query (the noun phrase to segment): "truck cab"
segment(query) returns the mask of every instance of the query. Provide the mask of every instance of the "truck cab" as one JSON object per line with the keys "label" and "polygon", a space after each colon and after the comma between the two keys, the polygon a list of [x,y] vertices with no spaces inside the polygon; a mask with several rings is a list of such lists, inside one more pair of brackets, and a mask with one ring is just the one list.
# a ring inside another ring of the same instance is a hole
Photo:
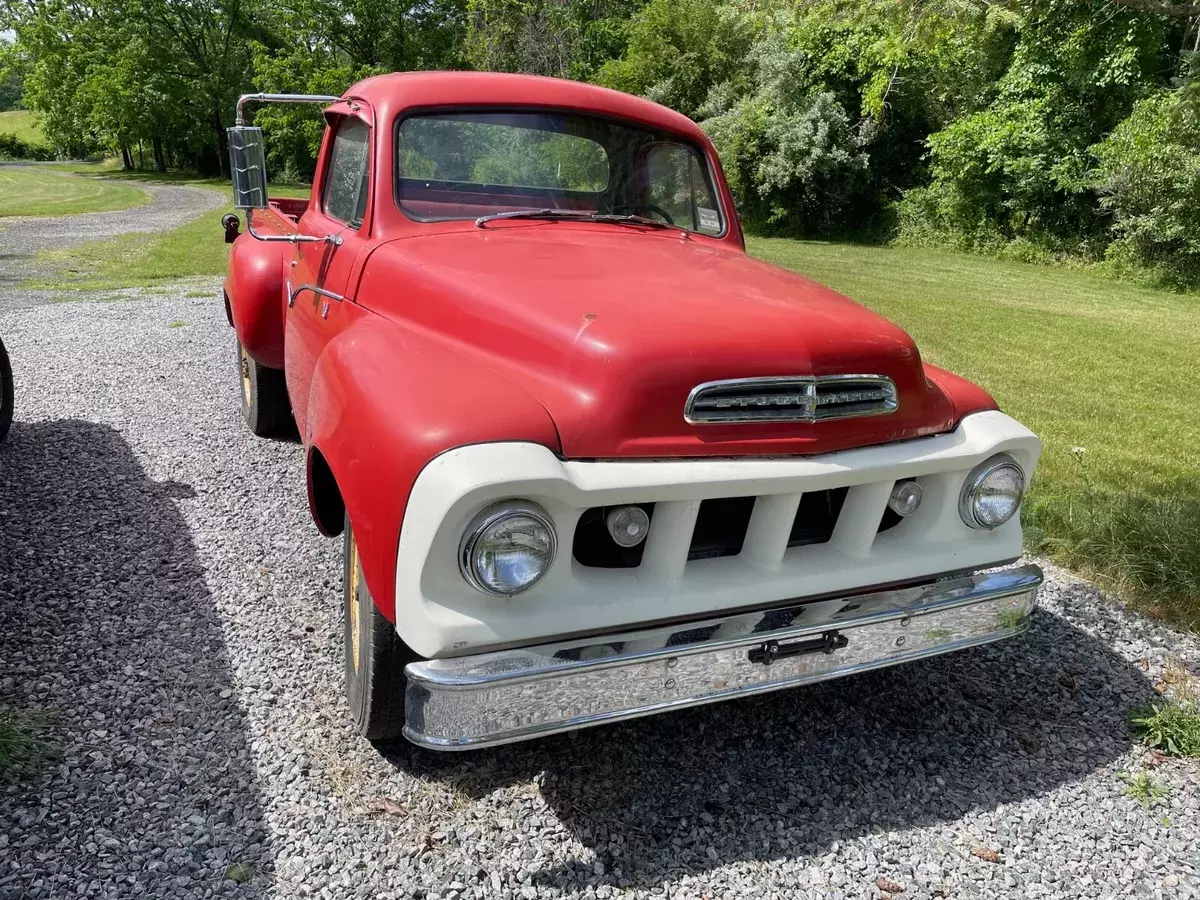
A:
{"label": "truck cab", "polygon": [[[246,95],[229,135],[237,201],[247,220],[225,225],[233,244],[224,296],[236,336],[243,413],[251,430],[265,437],[295,428],[304,446],[310,507],[318,530],[343,539],[347,695],[359,731],[375,740],[400,736],[440,750],[483,746],[845,675],[1015,635],[1026,627],[1042,575],[1034,566],[1010,566],[1022,553],[1019,507],[1041,449],[1037,437],[1000,411],[988,392],[925,362],[904,331],[842,295],[748,256],[736,208],[714,147],[694,121],[646,100],[585,84],[528,76],[475,73],[408,73],[369,78],[335,98]],[[309,201],[268,200],[261,131],[244,124],[243,103],[280,100],[322,102],[327,125]]]}

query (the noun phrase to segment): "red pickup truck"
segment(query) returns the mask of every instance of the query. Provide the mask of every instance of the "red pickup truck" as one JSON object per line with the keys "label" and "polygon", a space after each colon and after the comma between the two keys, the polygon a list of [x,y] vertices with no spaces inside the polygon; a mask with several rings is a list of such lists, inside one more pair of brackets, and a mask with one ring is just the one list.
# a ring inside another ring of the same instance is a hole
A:
{"label": "red pickup truck", "polygon": [[[1041,450],[1036,436],[1002,412],[984,390],[923,361],[908,334],[842,295],[748,256],[734,203],[712,144],[695,122],[646,100],[585,84],[526,76],[473,73],[416,73],[371,77],[336,97],[246,95],[229,134],[235,196],[250,228],[227,216],[226,237],[233,242],[224,300],[237,337],[244,417],[256,435],[297,428],[305,450],[309,504],[318,530],[343,539],[347,695],[360,732],[445,749],[484,746],[836,677],[1005,638],[1025,630],[1043,574],[1033,565],[1008,566],[1023,555],[1019,505]],[[327,125],[310,201],[267,201],[261,130],[245,125],[243,106],[253,101],[322,102]]]}

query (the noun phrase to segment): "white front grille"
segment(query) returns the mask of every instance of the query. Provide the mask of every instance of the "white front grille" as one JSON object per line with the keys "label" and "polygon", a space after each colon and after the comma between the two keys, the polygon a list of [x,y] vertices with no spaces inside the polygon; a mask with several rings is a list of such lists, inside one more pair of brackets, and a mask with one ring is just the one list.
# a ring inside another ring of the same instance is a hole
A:
{"label": "white front grille", "polygon": [[693,389],[685,404],[684,419],[691,424],[728,424],[762,422],[807,422],[892,413],[898,408],[897,390],[891,379],[881,375],[834,375],[830,376],[790,376],[736,379],[703,383]]}
{"label": "white front grille", "polygon": [[[959,517],[958,500],[963,481],[972,468],[998,452],[1011,452],[1029,475],[1035,468],[1041,444],[1031,432],[1001,412],[968,415],[953,433],[809,457],[681,460],[563,461],[547,448],[522,442],[473,445],[442,453],[425,467],[411,491],[400,537],[396,573],[397,628],[408,645],[424,656],[450,655],[592,630],[612,631],[662,619],[674,620],[800,598],[826,596],[997,564],[1021,556],[1021,526],[1017,518],[990,532],[967,527]],[[530,590],[508,599],[485,595],[467,584],[458,568],[458,549],[463,531],[481,508],[510,498],[534,502],[548,512],[558,532],[560,552],[547,575]],[[589,509],[630,503],[656,504],[641,563],[634,568],[602,569],[580,565],[570,553],[580,516]],[[740,552],[717,558],[689,558],[702,502],[731,497],[755,498]],[[789,532],[805,493],[845,488],[847,493],[829,540],[789,547]],[[892,487],[901,479],[916,479],[925,493],[920,509],[896,528],[879,531]]]}

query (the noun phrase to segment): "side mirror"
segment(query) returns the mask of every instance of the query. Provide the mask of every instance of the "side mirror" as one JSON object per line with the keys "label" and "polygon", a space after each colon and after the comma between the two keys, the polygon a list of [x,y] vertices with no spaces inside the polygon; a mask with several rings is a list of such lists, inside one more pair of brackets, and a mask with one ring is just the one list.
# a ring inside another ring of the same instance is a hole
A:
{"label": "side mirror", "polygon": [[265,150],[262,128],[235,124],[227,130],[230,165],[235,207],[242,210],[263,209],[268,207]]}

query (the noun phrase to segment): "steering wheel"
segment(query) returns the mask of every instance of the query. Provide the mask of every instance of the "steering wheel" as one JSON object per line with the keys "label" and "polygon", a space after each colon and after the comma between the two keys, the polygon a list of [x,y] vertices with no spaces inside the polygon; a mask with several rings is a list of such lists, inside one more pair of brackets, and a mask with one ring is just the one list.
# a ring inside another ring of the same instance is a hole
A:
{"label": "steering wheel", "polygon": [[619,205],[612,208],[612,214],[616,215],[629,214],[639,214],[644,211],[660,216],[668,225],[675,225],[674,221],[670,214],[660,207],[653,204],[645,203],[639,204],[629,204]]}

